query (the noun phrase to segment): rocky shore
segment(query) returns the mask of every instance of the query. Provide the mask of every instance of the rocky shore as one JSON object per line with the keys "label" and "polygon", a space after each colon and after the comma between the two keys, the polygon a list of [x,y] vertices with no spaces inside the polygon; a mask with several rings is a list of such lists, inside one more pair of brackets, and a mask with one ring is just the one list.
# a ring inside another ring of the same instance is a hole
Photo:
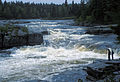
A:
{"label": "rocky shore", "polygon": [[88,75],[86,77],[87,80],[93,82],[97,82],[95,81],[100,82],[100,81],[103,82],[101,81],[108,82],[120,82],[120,59],[112,60],[113,61],[104,60],[100,59],[102,60],[97,60],[91,64],[90,64],[85,68],[84,69],[87,73]]}
{"label": "rocky shore", "polygon": [[0,26],[0,49],[4,49],[14,47],[28,45],[32,46],[35,45],[41,45],[39,44],[43,43],[43,36],[44,34],[48,34],[45,30],[45,32],[38,33],[34,33],[30,34],[27,27],[15,26],[9,25],[5,25],[7,26]]}

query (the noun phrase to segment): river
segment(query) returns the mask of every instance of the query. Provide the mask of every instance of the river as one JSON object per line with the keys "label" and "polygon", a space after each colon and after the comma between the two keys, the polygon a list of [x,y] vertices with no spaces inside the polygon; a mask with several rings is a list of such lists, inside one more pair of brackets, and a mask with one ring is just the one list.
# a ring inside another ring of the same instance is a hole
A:
{"label": "river", "polygon": [[[93,60],[98,59],[107,59],[107,54],[106,56],[105,50],[110,47],[115,49],[120,47],[120,45],[116,44],[117,40],[116,42],[117,35],[113,34],[104,34],[100,35],[86,34],[86,28],[88,28],[89,27],[78,26],[74,26],[68,25],[74,22],[72,21],[74,20],[47,20],[34,19],[30,20],[10,20],[13,21],[26,21],[29,23],[21,23],[18,25],[27,26],[30,32],[35,33],[33,32],[39,33],[43,30],[47,30],[49,33],[49,35],[44,35],[44,43],[40,45],[30,46],[23,46],[19,48],[14,47],[14,48],[3,50],[5,53],[0,53],[0,82],[25,82],[29,81],[31,82],[35,80],[41,80],[44,82],[50,81],[51,82],[74,82],[78,80],[80,78],[84,80],[85,80],[85,76],[86,74],[82,69],[82,67],[86,66],[88,64],[93,62]],[[115,58],[119,58],[119,54],[118,56],[116,51],[115,56]],[[7,52],[12,52],[10,53],[6,53]]]}

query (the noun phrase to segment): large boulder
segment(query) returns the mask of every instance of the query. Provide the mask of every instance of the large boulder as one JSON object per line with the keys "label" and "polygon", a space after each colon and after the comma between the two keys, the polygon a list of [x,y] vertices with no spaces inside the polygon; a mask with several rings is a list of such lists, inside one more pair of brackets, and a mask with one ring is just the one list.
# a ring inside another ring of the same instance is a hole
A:
{"label": "large boulder", "polygon": [[16,26],[18,27],[8,26],[3,26],[5,27],[0,27],[0,49],[9,48],[19,46],[30,45],[34,46],[32,45],[40,45],[43,41],[43,34],[41,33],[37,33],[29,34],[28,29],[25,27],[20,27]]}

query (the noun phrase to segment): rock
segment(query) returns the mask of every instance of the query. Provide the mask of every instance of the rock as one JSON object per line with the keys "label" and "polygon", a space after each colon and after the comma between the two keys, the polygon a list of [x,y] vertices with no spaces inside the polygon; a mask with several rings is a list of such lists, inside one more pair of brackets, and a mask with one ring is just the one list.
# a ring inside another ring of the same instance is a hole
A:
{"label": "rock", "polygon": [[120,75],[120,60],[106,61],[108,60],[98,60],[100,61],[95,61],[94,63],[87,66],[85,70],[87,72],[88,76],[85,78],[91,81],[95,81],[103,79],[110,75],[114,75],[112,76],[116,75]]}
{"label": "rock", "polygon": [[[20,46],[29,45],[31,46],[36,45],[40,45],[43,41],[43,35],[41,34],[25,34],[27,35],[19,36],[11,36],[11,38],[9,40],[5,38],[4,39],[3,45],[4,46],[0,45],[0,48],[8,48]],[[0,44],[2,44],[2,41],[0,41]]]}
{"label": "rock", "polygon": [[115,81],[116,82],[120,82],[120,75],[116,75],[114,79]]}
{"label": "rock", "polygon": [[116,71],[118,72],[113,72],[113,74],[118,75],[120,75],[120,71]]}
{"label": "rock", "polygon": [[43,41],[43,34],[41,33],[37,33],[29,34],[29,33],[26,27],[17,27],[19,26],[15,27],[9,27],[11,26],[7,27],[2,27],[0,30],[1,30],[0,37],[0,49],[8,48],[20,46],[29,45],[31,46],[36,45],[40,45]]}
{"label": "rock", "polygon": [[26,82],[49,82],[45,80],[31,80],[29,81],[23,81]]}
{"label": "rock", "polygon": [[106,27],[102,27],[96,26],[98,27],[90,27],[86,28],[86,34],[92,34],[96,35],[103,34],[107,34],[114,33],[114,30],[110,29],[112,28]]}
{"label": "rock", "polygon": [[103,34],[107,34],[114,33],[114,31],[112,30],[110,30],[98,29],[93,30],[95,29],[88,29],[86,33],[87,34],[92,34],[96,35]]}
{"label": "rock", "polygon": [[43,35],[48,35],[50,33],[48,31],[44,31],[40,33]]}
{"label": "rock", "polygon": [[109,64],[120,65],[120,61],[118,60],[116,61],[107,61],[104,63]]}
{"label": "rock", "polygon": [[92,69],[93,68],[87,67],[87,70],[86,71],[88,74],[89,75],[96,79],[101,79],[104,73],[100,71]]}
{"label": "rock", "polygon": [[18,35],[21,36],[26,35],[28,33],[21,31],[23,30],[18,30]]}
{"label": "rock", "polygon": [[29,34],[27,35],[28,39],[27,38],[28,42],[28,45],[32,45],[30,46],[36,45],[40,45],[43,41],[43,35],[41,34]]}
{"label": "rock", "polygon": [[0,57],[5,57],[3,58],[7,57],[11,57],[10,53],[11,55],[11,52],[9,51],[0,51]]}
{"label": "rock", "polygon": [[88,75],[86,78],[87,79],[91,81],[94,81],[95,82],[96,80],[97,79],[93,77]]}

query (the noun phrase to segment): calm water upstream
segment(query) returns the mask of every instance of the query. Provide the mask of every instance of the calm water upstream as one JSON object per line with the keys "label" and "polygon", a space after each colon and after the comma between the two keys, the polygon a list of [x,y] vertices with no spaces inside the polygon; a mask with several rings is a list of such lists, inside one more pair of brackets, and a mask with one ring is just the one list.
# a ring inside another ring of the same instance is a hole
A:
{"label": "calm water upstream", "polygon": [[[32,33],[36,32],[37,33],[41,32],[43,30],[47,30],[50,34],[44,36],[44,43],[40,45],[30,46],[25,46],[18,48],[12,48],[4,51],[11,52],[11,54],[7,53],[0,53],[0,82],[19,82],[33,80],[41,80],[55,82],[74,82],[76,79],[81,78],[87,73],[84,73],[81,69],[76,67],[91,63],[94,59],[106,59],[107,55],[104,53],[102,54],[93,52],[97,49],[99,50],[103,50],[109,47],[115,48],[119,48],[120,45],[114,44],[117,42],[116,39],[117,35],[112,34],[108,34],[96,35],[85,34],[86,30],[87,27],[74,26],[68,25],[74,21],[70,20],[42,20],[36,19],[38,20],[33,19],[35,20],[13,20],[16,21],[29,21],[29,23],[18,24],[23,25],[28,27],[30,32]],[[115,57],[116,59],[120,56],[116,55]]]}

